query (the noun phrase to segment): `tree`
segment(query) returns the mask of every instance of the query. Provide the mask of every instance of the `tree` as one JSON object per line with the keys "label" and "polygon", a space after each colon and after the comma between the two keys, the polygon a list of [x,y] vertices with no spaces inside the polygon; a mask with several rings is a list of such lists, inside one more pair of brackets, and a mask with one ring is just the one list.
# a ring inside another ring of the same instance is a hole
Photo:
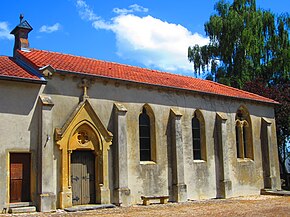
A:
{"label": "tree", "polygon": [[205,23],[205,31],[210,40],[209,44],[201,47],[197,45],[188,48],[188,60],[194,64],[194,70],[196,74],[206,73],[206,78],[221,83],[235,87],[244,89],[273,99],[281,103],[275,110],[279,151],[279,157],[283,172],[285,173],[285,162],[290,154],[289,150],[290,136],[289,132],[290,126],[289,84],[290,70],[290,44],[289,40],[290,26],[290,17],[288,13],[276,15],[270,11],[266,11],[261,9],[257,9],[255,0],[233,0],[233,4],[221,0],[215,4],[216,13],[210,17],[209,21]]}
{"label": "tree", "polygon": [[216,14],[212,15],[207,23],[205,23],[205,31],[210,40],[209,44],[201,47],[197,45],[188,48],[188,60],[194,64],[194,69],[197,74],[203,72],[207,73],[207,78],[222,83],[235,87],[242,88],[245,82],[258,78],[262,78],[263,80],[275,82],[281,78],[285,79],[289,79],[290,65],[290,44],[289,40],[290,20],[289,14],[282,14],[277,16],[271,12],[256,8],[256,4],[255,0],[234,0],[232,4],[228,3],[223,0],[220,0],[215,6]]}

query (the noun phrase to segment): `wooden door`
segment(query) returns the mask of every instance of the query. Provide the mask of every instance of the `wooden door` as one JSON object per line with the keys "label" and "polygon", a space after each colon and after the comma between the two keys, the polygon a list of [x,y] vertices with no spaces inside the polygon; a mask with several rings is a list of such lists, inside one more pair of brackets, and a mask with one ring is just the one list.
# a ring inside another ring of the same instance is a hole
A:
{"label": "wooden door", "polygon": [[71,156],[71,178],[72,192],[73,196],[72,199],[73,205],[90,204],[95,203],[95,197],[96,199],[95,192],[95,156],[93,152],[89,151],[74,151]]}
{"label": "wooden door", "polygon": [[29,202],[30,200],[30,160],[31,158],[29,153],[11,153],[10,156],[10,201],[11,203],[16,202]]}

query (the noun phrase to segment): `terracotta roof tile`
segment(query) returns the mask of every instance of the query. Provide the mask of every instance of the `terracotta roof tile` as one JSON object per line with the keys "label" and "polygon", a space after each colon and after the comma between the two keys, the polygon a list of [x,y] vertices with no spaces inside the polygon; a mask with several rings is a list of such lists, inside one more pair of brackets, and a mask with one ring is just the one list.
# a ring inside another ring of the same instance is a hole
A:
{"label": "terracotta roof tile", "polygon": [[148,84],[188,90],[231,97],[246,99],[270,103],[278,103],[273,100],[251,93],[234,88],[211,81],[193,78],[194,77],[184,76],[137,67],[121,64],[77,56],[53,52],[31,49],[31,52],[22,51],[18,51],[19,53],[24,59],[29,61],[34,67],[39,68],[48,65],[50,65],[57,70],[62,70],[67,71],[111,78]]}
{"label": "terracotta roof tile", "polygon": [[22,67],[16,62],[14,58],[6,56],[0,56],[0,76],[2,77],[24,79],[40,81],[41,79],[35,75],[30,73]]}

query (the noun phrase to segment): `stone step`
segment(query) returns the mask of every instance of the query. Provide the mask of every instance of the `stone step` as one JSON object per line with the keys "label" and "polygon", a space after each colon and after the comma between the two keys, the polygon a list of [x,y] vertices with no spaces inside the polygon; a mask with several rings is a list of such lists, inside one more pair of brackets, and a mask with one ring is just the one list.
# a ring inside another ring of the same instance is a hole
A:
{"label": "stone step", "polygon": [[9,202],[8,207],[12,208],[19,207],[24,207],[33,206],[32,202],[17,202],[15,203],[10,203]]}
{"label": "stone step", "polygon": [[71,212],[84,211],[92,210],[101,209],[116,208],[116,206],[112,204],[86,204],[88,205],[83,205],[75,206],[68,208],[63,209],[67,212]]}
{"label": "stone step", "polygon": [[23,207],[10,207],[8,211],[8,212],[12,214],[25,213],[29,213],[36,212],[36,207],[34,206],[27,206]]}

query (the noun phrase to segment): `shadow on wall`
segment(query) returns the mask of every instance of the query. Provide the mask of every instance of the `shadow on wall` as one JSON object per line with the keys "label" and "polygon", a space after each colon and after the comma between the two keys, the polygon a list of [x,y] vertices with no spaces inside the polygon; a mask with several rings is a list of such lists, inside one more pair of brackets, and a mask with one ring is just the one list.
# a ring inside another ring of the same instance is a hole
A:
{"label": "shadow on wall", "polygon": [[14,114],[21,115],[27,115],[30,113],[38,99],[39,91],[40,93],[41,84],[36,84],[20,82],[2,81],[0,81],[1,92],[0,97],[0,113]]}
{"label": "shadow on wall", "polygon": [[216,115],[215,122],[213,135],[214,141],[214,153],[215,159],[216,185],[216,198],[225,198],[225,193],[222,187],[221,183],[224,178],[224,173],[223,162],[223,156],[220,132],[221,132],[221,126],[219,125],[219,121],[217,116]]}
{"label": "shadow on wall", "polygon": [[167,154],[168,170],[168,192],[170,197],[169,200],[172,201],[174,200],[173,196],[172,181],[172,147],[172,135],[171,130],[172,132],[171,119],[171,115],[169,115],[167,125],[166,131],[167,143]]}

